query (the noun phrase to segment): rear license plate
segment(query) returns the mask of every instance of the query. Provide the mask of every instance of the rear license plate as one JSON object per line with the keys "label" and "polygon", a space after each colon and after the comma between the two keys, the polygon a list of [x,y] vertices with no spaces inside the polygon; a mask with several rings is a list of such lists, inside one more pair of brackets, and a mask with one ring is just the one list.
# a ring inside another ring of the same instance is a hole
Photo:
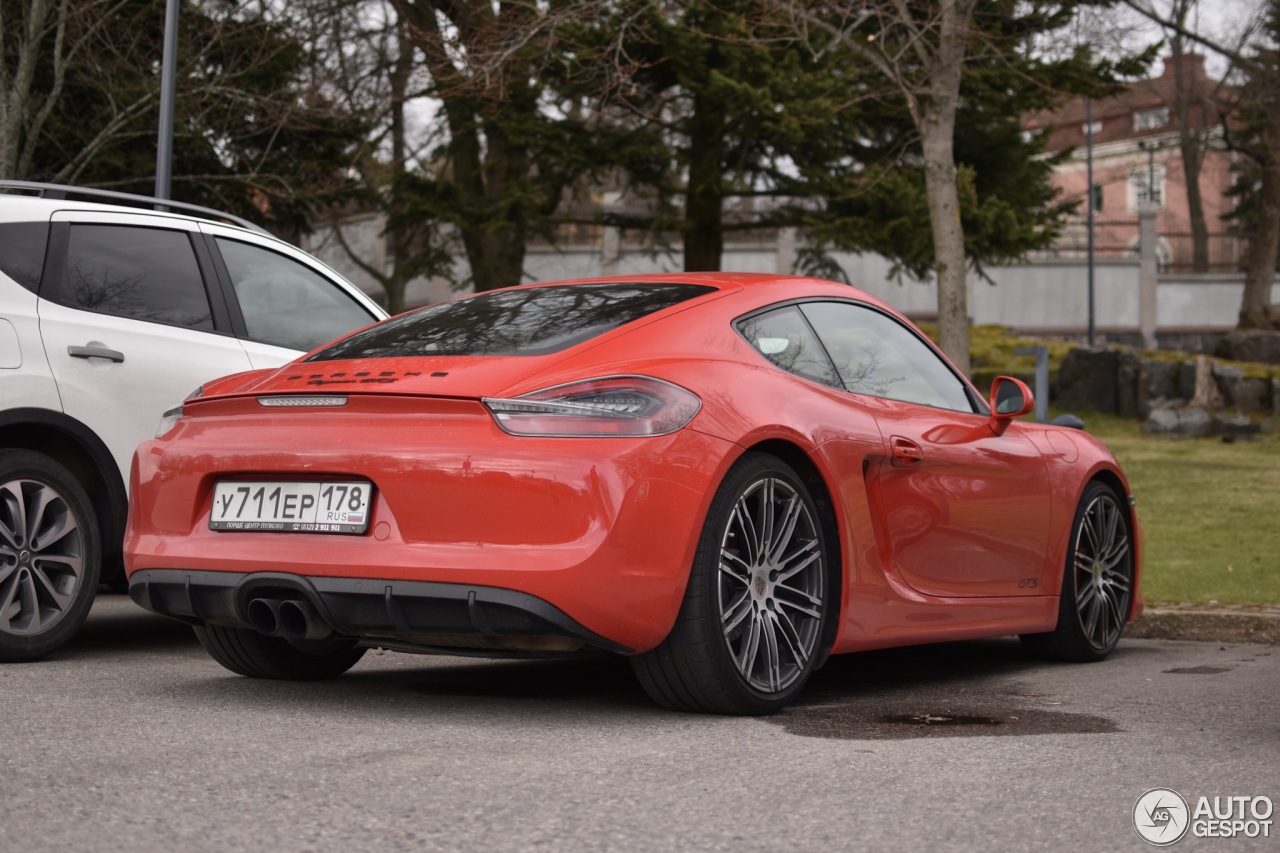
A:
{"label": "rear license plate", "polygon": [[367,530],[372,485],[367,481],[300,482],[294,481],[223,481],[215,484],[209,527],[214,530],[293,532],[360,534]]}

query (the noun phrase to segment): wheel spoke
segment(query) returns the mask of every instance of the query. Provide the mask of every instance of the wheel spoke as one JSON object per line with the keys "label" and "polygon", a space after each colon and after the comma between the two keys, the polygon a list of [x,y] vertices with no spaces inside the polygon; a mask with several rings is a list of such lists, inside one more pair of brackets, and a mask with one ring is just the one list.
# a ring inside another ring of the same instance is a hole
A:
{"label": "wheel spoke", "polygon": [[51,579],[38,567],[33,567],[32,571],[33,583],[33,590],[39,599],[41,591],[45,598],[49,599],[59,613],[66,611],[73,601],[73,595],[67,595],[59,592]]}
{"label": "wheel spoke", "polygon": [[743,548],[746,553],[746,562],[751,565],[759,563],[759,536],[754,522],[746,506],[746,496],[735,506],[731,518],[730,527],[732,528],[734,519],[737,521],[737,525],[743,539]]}
{"label": "wheel spoke", "polygon": [[760,490],[759,502],[760,522],[758,526],[758,538],[755,562],[758,564],[768,560],[775,527],[774,480],[770,479],[764,481]]}
{"label": "wheel spoke", "polygon": [[[820,612],[821,602],[819,598],[803,591],[779,584],[775,589],[777,603],[781,606],[786,606],[797,612],[815,619],[821,618]],[[788,596],[794,596],[798,601]]]}
{"label": "wheel spoke", "polygon": [[791,541],[802,511],[803,505],[798,495],[793,494],[785,508],[782,523],[771,540],[767,558],[776,563],[782,562],[781,556]]}
{"label": "wheel spoke", "polygon": [[726,548],[721,548],[721,555],[720,570],[729,577],[749,587],[750,581],[750,566],[739,556]]}
{"label": "wheel spoke", "polygon": [[779,562],[779,582],[790,579],[808,567],[821,557],[821,553],[817,539],[809,539],[784,560]]}
{"label": "wheel spoke", "polygon": [[26,546],[26,503],[23,495],[20,481],[11,481],[0,487],[0,506],[3,510],[0,514],[0,532],[11,547],[18,550]]}
{"label": "wheel spoke", "polygon": [[1122,562],[1129,552],[1129,548],[1127,539],[1122,537],[1119,542],[1103,558],[1103,565],[1104,571],[1109,571],[1113,570]]}
{"label": "wheel spoke", "polygon": [[795,664],[802,667],[807,662],[808,654],[803,648],[803,642],[793,622],[781,609],[773,612],[774,618],[778,626],[779,632],[785,642]]}
{"label": "wheel spoke", "polygon": [[760,641],[760,620],[754,617],[750,620],[748,630],[742,646],[740,655],[736,656],[736,661],[740,672],[750,678],[754,668]]}
{"label": "wheel spoke", "polygon": [[11,572],[0,585],[0,619],[7,623],[11,622],[10,612],[18,593],[21,577],[15,572]]}
{"label": "wheel spoke", "polygon": [[1077,610],[1083,615],[1085,607],[1090,604],[1095,596],[1097,589],[1095,585],[1091,581],[1077,589],[1076,595],[1077,603]]}
{"label": "wheel spoke", "polygon": [[762,616],[760,621],[766,655],[765,662],[768,688],[770,692],[775,692],[780,689],[782,680],[781,665],[776,628],[776,623],[766,611]]}
{"label": "wheel spoke", "polygon": [[728,638],[749,615],[752,611],[750,594],[749,590],[744,590],[738,600],[728,610],[722,621],[724,635]]}

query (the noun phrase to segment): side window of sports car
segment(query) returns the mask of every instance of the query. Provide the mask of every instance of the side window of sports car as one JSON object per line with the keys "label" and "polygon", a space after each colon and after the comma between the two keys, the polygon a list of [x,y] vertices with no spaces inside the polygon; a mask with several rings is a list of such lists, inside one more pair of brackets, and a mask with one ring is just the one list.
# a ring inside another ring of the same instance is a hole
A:
{"label": "side window of sports car", "polygon": [[739,333],[765,358],[783,370],[822,384],[837,388],[841,388],[841,382],[827,354],[808,323],[795,306],[790,306],[740,320],[736,327]]}
{"label": "side window of sports car", "polygon": [[216,241],[232,281],[245,323],[248,339],[263,343],[305,351],[373,322],[376,318],[341,289],[339,285],[300,263],[279,253],[240,241],[217,237]]}
{"label": "side window of sports car", "polygon": [[45,256],[49,227],[48,221],[35,222],[0,223],[0,270],[25,288],[33,292],[38,291]]}
{"label": "side window of sports car", "polygon": [[847,390],[855,393],[964,412],[975,412],[974,405],[963,383],[936,353],[917,336],[891,317],[868,307],[845,302],[814,302],[802,304],[802,310],[833,360]]}
{"label": "side window of sports car", "polygon": [[210,330],[214,328],[207,294],[189,237],[184,231],[155,228],[94,224],[73,224],[70,231],[61,301],[87,311],[197,330]]}

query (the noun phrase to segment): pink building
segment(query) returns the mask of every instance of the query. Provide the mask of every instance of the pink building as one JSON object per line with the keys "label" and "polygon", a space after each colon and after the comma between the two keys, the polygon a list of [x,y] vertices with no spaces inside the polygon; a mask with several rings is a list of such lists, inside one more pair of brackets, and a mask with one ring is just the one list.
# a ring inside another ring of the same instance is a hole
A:
{"label": "pink building", "polygon": [[[1166,59],[1160,76],[1133,84],[1117,97],[1092,102],[1093,179],[1095,187],[1095,252],[1097,257],[1125,257],[1137,251],[1139,206],[1149,199],[1157,203],[1158,258],[1163,269],[1191,272],[1193,249],[1186,180],[1179,145],[1173,59]],[[1206,76],[1203,56],[1192,54],[1183,56],[1184,87],[1190,92],[1189,125],[1207,144],[1199,183],[1209,240],[1209,264],[1212,271],[1235,270],[1240,257],[1241,241],[1226,233],[1229,225],[1221,218],[1230,211],[1235,201],[1225,194],[1232,182],[1231,166],[1234,155],[1224,148],[1218,105],[1230,94],[1223,84]],[[1051,153],[1074,147],[1072,156],[1058,167],[1054,179],[1065,200],[1081,200],[1081,206],[1052,253],[1060,257],[1082,257],[1086,250],[1086,101],[1076,98],[1055,111],[1032,114],[1023,123],[1027,133],[1048,132],[1047,150]]]}

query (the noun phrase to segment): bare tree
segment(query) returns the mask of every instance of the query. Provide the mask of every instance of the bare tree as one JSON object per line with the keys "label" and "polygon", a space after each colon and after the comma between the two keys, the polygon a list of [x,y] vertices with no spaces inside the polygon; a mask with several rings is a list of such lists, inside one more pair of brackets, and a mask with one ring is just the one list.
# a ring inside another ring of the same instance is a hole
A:
{"label": "bare tree", "polygon": [[955,124],[964,67],[980,34],[972,27],[977,0],[943,0],[912,4],[899,0],[824,0],[820,2],[795,2],[786,6],[799,33],[816,28],[838,39],[896,90],[905,103],[920,142],[934,247],[938,297],[939,344],[961,371],[969,373],[967,267],[954,150]]}
{"label": "bare tree", "polygon": [[[23,2],[0,0],[0,180],[26,177],[42,140],[42,131],[62,96],[69,68],[78,61],[97,61],[110,23],[126,4],[125,0],[30,0]],[[51,177],[55,180],[70,180],[80,166],[125,126],[154,105],[154,96],[126,103],[113,104],[114,114],[91,138],[78,157],[68,161],[65,168]]]}
{"label": "bare tree", "polygon": [[1223,126],[1230,145],[1254,161],[1260,176],[1257,208],[1238,324],[1239,328],[1280,329],[1280,310],[1270,302],[1280,247],[1280,0],[1267,0],[1257,26],[1246,29],[1246,36],[1237,41],[1214,37],[1188,27],[1185,14],[1179,18],[1177,5],[1171,13],[1156,5],[1155,0],[1124,0],[1126,5],[1184,39],[1200,44],[1226,59],[1245,79],[1236,92],[1240,109],[1249,112],[1262,127],[1253,144],[1232,138],[1231,129],[1224,116]]}

